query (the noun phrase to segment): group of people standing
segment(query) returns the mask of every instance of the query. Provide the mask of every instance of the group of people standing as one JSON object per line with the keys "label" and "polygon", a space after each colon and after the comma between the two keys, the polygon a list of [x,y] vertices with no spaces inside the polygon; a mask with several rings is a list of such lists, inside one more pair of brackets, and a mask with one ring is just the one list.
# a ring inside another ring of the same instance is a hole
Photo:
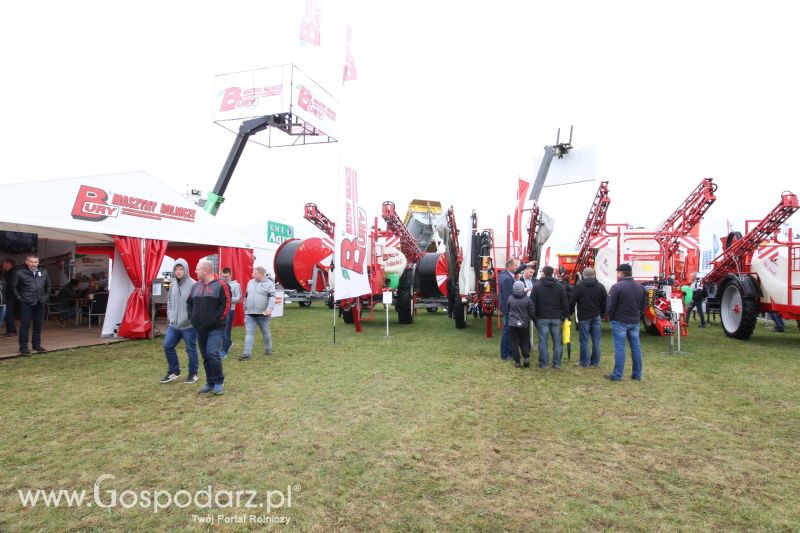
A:
{"label": "group of people standing", "polygon": [[176,348],[183,339],[188,357],[188,375],[183,383],[190,384],[198,381],[199,364],[197,355],[198,347],[203,360],[206,383],[197,393],[202,394],[222,394],[224,389],[224,375],[222,362],[232,349],[233,344],[231,336],[235,310],[235,306],[244,301],[246,333],[244,350],[239,360],[245,361],[252,358],[256,327],[261,329],[266,355],[272,355],[272,343],[269,324],[275,302],[275,284],[267,275],[264,267],[256,267],[243,295],[240,284],[232,278],[232,270],[227,267],[223,268],[222,277],[216,277],[212,262],[205,260],[199,261],[195,270],[197,281],[193,280],[189,274],[187,261],[178,258],[173,268],[174,279],[169,288],[167,311],[168,325],[163,345],[168,367],[167,373],[159,382],[165,384],[177,380],[182,375]]}
{"label": "group of people standing", "polygon": [[573,313],[577,314],[580,348],[579,367],[599,367],[601,354],[601,321],[606,314],[611,323],[615,350],[615,365],[612,373],[603,377],[613,381],[620,381],[624,374],[626,343],[630,344],[632,361],[632,380],[642,380],[642,358],[639,340],[639,326],[646,304],[644,287],[633,280],[631,265],[621,263],[617,270],[617,282],[608,294],[604,286],[598,282],[593,268],[585,268],[582,280],[574,288],[565,281],[554,278],[554,269],[549,266],[542,267],[542,278],[534,279],[534,263],[521,264],[517,258],[510,258],[499,276],[499,310],[503,318],[503,333],[500,345],[500,358],[505,361],[514,361],[516,368],[530,368],[530,322],[534,324],[538,333],[538,367],[544,369],[550,367],[549,339],[553,347],[552,368],[561,369],[563,355],[562,332],[565,323]]}

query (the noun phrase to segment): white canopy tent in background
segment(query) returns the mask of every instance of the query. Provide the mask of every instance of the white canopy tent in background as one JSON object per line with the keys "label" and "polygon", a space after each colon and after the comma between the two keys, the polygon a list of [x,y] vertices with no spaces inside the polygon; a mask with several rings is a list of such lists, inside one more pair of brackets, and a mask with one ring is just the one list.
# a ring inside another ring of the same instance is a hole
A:
{"label": "white canopy tent in background", "polygon": [[[50,180],[0,185],[0,230],[35,233],[41,238],[74,242],[81,244],[114,244],[113,235],[169,241],[173,243],[185,243],[234,248],[253,249],[250,240],[239,232],[226,227],[211,215],[146,172],[131,172],[118,174]],[[109,288],[109,300],[103,330],[103,336],[113,334],[114,327],[122,319],[129,296],[134,289],[117,251],[115,252]]]}

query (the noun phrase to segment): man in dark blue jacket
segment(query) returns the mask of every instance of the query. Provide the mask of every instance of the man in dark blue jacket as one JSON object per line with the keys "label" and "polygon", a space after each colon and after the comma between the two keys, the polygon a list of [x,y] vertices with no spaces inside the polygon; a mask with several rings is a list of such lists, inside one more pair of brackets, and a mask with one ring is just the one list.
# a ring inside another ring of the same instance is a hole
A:
{"label": "man in dark blue jacket", "polygon": [[516,276],[522,272],[532,264],[521,264],[517,258],[510,258],[506,261],[505,268],[498,275],[498,281],[499,303],[498,312],[504,317],[503,324],[503,332],[501,337],[500,350],[500,358],[504,361],[509,361],[513,360],[508,322],[508,318],[506,312],[508,299],[512,295],[514,282],[516,281]]}
{"label": "man in dark blue jacket", "polygon": [[498,274],[499,305],[498,309],[503,319],[503,330],[500,345],[500,358],[504,361],[509,361],[513,359],[511,350],[510,335],[508,323],[507,308],[508,299],[512,294],[516,271],[519,265],[518,261],[514,257],[506,260],[505,269]]}
{"label": "man in dark blue jacket", "polygon": [[562,341],[562,331],[563,321],[569,316],[568,303],[563,286],[553,277],[554,269],[550,266],[546,266],[541,269],[544,277],[534,285],[531,296],[534,305],[538,335],[539,368],[547,368],[549,363],[548,342],[548,334],[553,338],[553,368],[561,368],[561,364],[563,348]]}
{"label": "man in dark blue jacket", "polygon": [[646,300],[644,287],[632,278],[632,267],[628,264],[623,263],[618,266],[617,271],[618,282],[612,287],[608,296],[606,311],[612,326],[615,354],[615,364],[613,373],[604,377],[612,381],[621,381],[624,371],[626,338],[630,345],[632,362],[632,379],[640,381],[642,374],[642,356],[639,338],[640,322],[644,314]]}
{"label": "man in dark blue jacket", "polygon": [[[570,297],[570,312],[577,307],[577,315],[580,339],[580,367],[599,366],[601,351],[601,320],[606,308],[607,293],[605,287],[597,281],[594,269],[588,267],[583,270],[583,279],[575,287]],[[589,342],[590,336],[592,341],[591,360],[589,353]]]}
{"label": "man in dark blue jacket", "polygon": [[196,274],[199,280],[192,287],[190,295],[187,301],[187,310],[189,319],[197,334],[198,346],[203,359],[207,384],[197,392],[204,395],[212,392],[217,395],[223,393],[224,376],[220,354],[228,313],[230,309],[231,296],[229,286],[221,279],[215,276],[211,262],[203,260],[199,262],[196,268]]}

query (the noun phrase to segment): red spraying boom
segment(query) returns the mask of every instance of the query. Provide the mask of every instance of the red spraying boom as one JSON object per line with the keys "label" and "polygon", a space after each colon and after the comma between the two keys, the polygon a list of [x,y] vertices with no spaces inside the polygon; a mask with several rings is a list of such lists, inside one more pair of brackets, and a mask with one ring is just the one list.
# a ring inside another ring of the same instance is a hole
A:
{"label": "red spraying boom", "polygon": [[733,242],[714,260],[714,267],[703,279],[704,284],[721,282],[728,273],[750,272],[752,256],[760,244],[771,237],[779,230],[781,225],[793,215],[800,207],[797,196],[790,192],[783,192],[780,203],[755,227],[740,239]]}
{"label": "red spraying boom", "polygon": [[585,222],[584,227],[578,241],[579,253],[572,271],[570,278],[574,279],[587,267],[593,266],[594,262],[594,255],[590,246],[592,237],[599,235],[605,229],[607,212],[610,202],[608,195],[608,181],[603,181],[600,185]]}
{"label": "red spraying boom", "polygon": [[309,203],[305,205],[304,218],[313,224],[317,227],[332,239],[334,238],[334,233],[335,223],[320,211],[319,211],[315,203]]}
{"label": "red spraying boom", "polygon": [[[716,199],[714,193],[718,187],[713,182],[712,178],[705,178],[686,199],[655,231],[655,238],[660,243],[662,260],[662,276],[666,278],[674,273],[674,266],[672,260],[679,248],[681,238],[689,235],[694,227],[699,223],[706,212]],[[684,270],[683,274],[687,279],[676,280],[676,285],[680,286],[689,281],[688,277],[691,273]]]}
{"label": "red spraying boom", "polygon": [[394,202],[387,201],[382,204],[382,217],[386,223],[388,230],[398,237],[400,244],[400,249],[410,263],[418,263],[425,253],[419,249],[415,239],[411,235],[403,222],[396,213]]}

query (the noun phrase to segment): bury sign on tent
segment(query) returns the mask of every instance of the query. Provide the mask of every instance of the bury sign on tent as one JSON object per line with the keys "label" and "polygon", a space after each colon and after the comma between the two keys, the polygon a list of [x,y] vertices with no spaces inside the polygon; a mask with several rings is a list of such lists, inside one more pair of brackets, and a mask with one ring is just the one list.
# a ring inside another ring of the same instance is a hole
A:
{"label": "bury sign on tent", "polygon": [[152,281],[157,277],[168,246],[172,243],[186,243],[211,247],[236,267],[234,278],[247,282],[252,266],[252,246],[246,237],[231,229],[161,182],[144,172],[128,173],[0,185],[0,195],[4,200],[0,213],[0,230],[35,233],[41,238],[74,242],[80,245],[105,245],[115,247],[109,299],[102,335],[111,335],[116,324],[120,323],[119,336],[131,338],[147,338],[151,331],[149,301]]}

